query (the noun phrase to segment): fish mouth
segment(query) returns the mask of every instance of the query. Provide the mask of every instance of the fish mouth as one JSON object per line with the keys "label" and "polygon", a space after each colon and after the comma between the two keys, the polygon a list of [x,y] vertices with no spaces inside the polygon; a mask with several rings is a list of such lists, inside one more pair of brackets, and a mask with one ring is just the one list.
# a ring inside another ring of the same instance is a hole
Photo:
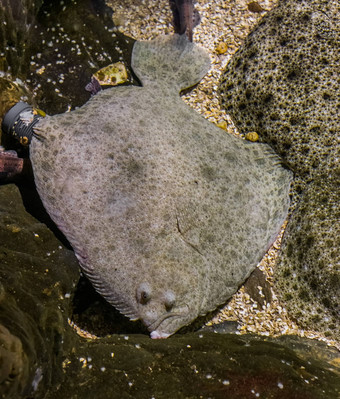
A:
{"label": "fish mouth", "polygon": [[164,323],[164,321],[168,320],[170,321],[166,322],[166,326],[165,327],[169,326],[170,323],[171,325],[173,320],[178,318],[182,318],[188,315],[189,311],[189,306],[187,305],[182,305],[177,311],[173,312],[165,313],[156,320],[150,323],[146,326],[147,328],[151,333],[151,338],[166,338],[171,335],[175,333],[181,326],[180,326],[172,331],[171,327],[169,333],[157,331],[160,326],[160,325]]}

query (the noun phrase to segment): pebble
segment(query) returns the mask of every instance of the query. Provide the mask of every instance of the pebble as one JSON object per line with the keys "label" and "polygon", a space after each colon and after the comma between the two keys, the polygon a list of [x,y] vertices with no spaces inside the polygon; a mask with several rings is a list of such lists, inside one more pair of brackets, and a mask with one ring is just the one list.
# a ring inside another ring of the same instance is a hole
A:
{"label": "pebble", "polygon": [[227,52],[228,48],[228,47],[227,43],[223,42],[219,42],[216,47],[216,50],[217,54],[223,54]]}
{"label": "pebble", "polygon": [[249,132],[245,135],[245,139],[252,142],[255,142],[259,140],[259,135],[255,132]]}

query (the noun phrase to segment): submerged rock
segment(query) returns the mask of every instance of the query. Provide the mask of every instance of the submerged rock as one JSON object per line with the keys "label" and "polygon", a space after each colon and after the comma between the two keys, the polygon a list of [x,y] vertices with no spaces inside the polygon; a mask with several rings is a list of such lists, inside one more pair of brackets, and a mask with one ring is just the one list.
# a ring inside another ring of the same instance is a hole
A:
{"label": "submerged rock", "polygon": [[295,174],[293,195],[301,200],[289,223],[283,239],[282,250],[275,272],[275,285],[280,296],[291,315],[304,328],[320,331],[336,339],[340,339],[340,298],[339,242],[340,232],[338,200],[340,196],[339,141],[340,124],[338,115],[340,96],[338,87],[340,43],[339,2],[318,0],[308,1],[280,1],[278,6],[267,14],[248,37],[242,47],[235,55],[224,72],[220,86],[222,104],[233,119],[241,132],[255,131],[281,155]]}
{"label": "submerged rock", "polygon": [[0,286],[1,290],[0,305],[0,345],[1,349],[0,386],[1,398],[20,398],[19,394],[29,395],[33,391],[41,392],[46,391],[50,385],[60,383],[62,376],[61,364],[64,352],[69,350],[73,335],[71,330],[67,331],[67,316],[70,312],[70,299],[79,275],[77,262],[72,251],[65,248],[62,244],[46,226],[26,212],[19,190],[14,185],[0,186]]}
{"label": "submerged rock", "polygon": [[117,336],[93,342],[79,349],[78,355],[70,354],[65,361],[65,371],[67,378],[58,391],[46,396],[50,399],[85,397],[90,392],[95,392],[98,398],[108,399],[112,397],[140,398],[216,398],[251,399],[255,397],[271,398],[314,399],[334,399],[339,395],[340,389],[339,383],[338,352],[319,343],[292,337],[271,340],[249,336],[223,335],[210,333],[178,335],[164,341],[151,340],[144,336]]}
{"label": "submerged rock", "polygon": [[128,64],[130,60],[132,45],[134,41],[116,30],[112,20],[112,9],[102,0],[71,1],[67,0],[56,2],[52,0],[40,1],[22,0],[18,2],[12,0],[0,5],[0,46],[4,49],[3,55],[0,59],[0,70],[13,79],[19,78],[34,94],[34,102],[50,115],[59,112],[65,112],[68,108],[82,105],[91,96],[84,88],[90,80],[92,74],[101,68],[118,61]]}

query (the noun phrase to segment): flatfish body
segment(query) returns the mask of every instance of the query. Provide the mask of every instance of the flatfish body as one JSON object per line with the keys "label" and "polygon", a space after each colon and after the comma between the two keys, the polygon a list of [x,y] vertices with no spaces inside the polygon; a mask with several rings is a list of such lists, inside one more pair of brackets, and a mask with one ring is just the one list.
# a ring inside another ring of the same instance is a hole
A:
{"label": "flatfish body", "polygon": [[49,214],[71,243],[83,270],[99,293],[121,312],[132,320],[141,319],[151,333],[152,338],[164,338],[227,301],[257,265],[277,235],[287,214],[291,173],[281,166],[279,159],[267,145],[247,142],[228,134],[199,115],[179,98],[179,91],[197,83],[209,69],[209,57],[202,49],[187,40],[185,35],[161,36],[150,42],[135,42],[132,58],[132,67],[144,86],[116,87],[102,91],[80,108],[71,112],[44,118],[36,126],[30,149],[37,189]]}

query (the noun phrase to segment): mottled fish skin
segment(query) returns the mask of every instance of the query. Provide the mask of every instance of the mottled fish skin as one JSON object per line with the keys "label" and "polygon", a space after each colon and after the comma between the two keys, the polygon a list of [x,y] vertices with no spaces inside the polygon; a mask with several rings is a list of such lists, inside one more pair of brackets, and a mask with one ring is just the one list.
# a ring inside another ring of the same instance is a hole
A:
{"label": "mottled fish skin", "polygon": [[48,212],[72,245],[84,271],[100,294],[110,303],[132,320],[141,319],[150,331],[152,338],[164,338],[225,302],[253,270],[275,238],[287,214],[291,173],[282,167],[278,158],[267,145],[247,142],[228,134],[200,116],[180,99],[178,92],[198,82],[209,69],[210,61],[204,50],[189,42],[185,36],[174,35],[161,37],[149,42],[135,42],[132,58],[132,67],[144,86],[117,87],[102,91],[77,110],[43,119],[36,127],[30,149],[37,189]]}

